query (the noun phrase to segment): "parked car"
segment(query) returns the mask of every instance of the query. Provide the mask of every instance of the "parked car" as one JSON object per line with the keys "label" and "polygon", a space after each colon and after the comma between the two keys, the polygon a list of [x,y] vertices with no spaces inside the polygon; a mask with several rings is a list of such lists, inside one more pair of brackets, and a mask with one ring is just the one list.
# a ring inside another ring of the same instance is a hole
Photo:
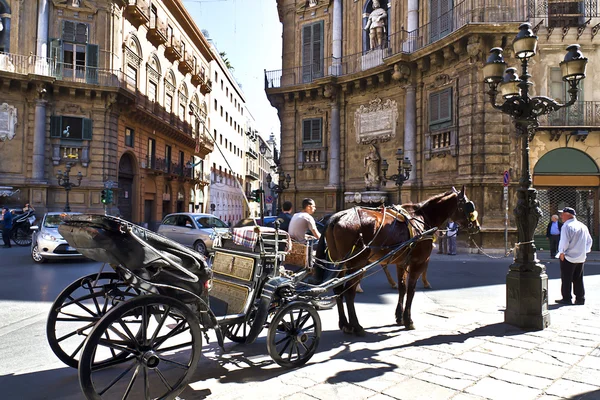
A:
{"label": "parked car", "polygon": [[192,248],[202,254],[207,254],[208,251],[212,251],[213,238],[212,236],[215,232],[220,233],[228,232],[229,228],[227,224],[215,216],[210,214],[192,213],[174,213],[166,216],[161,223],[157,231],[160,234],[179,243]]}
{"label": "parked car", "polygon": [[31,256],[35,263],[43,263],[48,259],[71,258],[73,257],[86,258],[74,248],[70,246],[66,240],[62,237],[58,231],[58,227],[62,222],[61,214],[79,214],[77,213],[49,212],[44,215],[40,224],[32,226],[31,229],[33,232],[31,246]]}
{"label": "parked car", "polygon": [[[255,222],[253,221],[256,221],[256,225],[261,226],[262,226],[261,222],[261,218],[245,218],[236,223],[234,227],[238,228],[239,227],[251,226],[255,226]],[[277,216],[265,216],[264,218],[264,222],[265,226],[269,227],[273,227],[273,225],[277,218]]]}

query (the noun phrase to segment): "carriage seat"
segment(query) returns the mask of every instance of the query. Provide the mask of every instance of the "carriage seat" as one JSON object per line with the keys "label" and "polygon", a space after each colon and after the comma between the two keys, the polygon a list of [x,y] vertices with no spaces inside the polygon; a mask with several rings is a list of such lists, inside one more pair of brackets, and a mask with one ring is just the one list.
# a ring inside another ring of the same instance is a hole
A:
{"label": "carriage seat", "polygon": [[[259,237],[262,238],[265,253],[275,253],[275,237],[276,229],[268,227],[257,227],[249,226],[247,227],[233,228],[231,238],[223,237],[220,244],[215,244],[215,247],[244,252],[260,253],[260,248]],[[287,232],[280,230],[278,232],[278,241],[277,250],[280,252],[288,252],[292,246],[291,240]]]}

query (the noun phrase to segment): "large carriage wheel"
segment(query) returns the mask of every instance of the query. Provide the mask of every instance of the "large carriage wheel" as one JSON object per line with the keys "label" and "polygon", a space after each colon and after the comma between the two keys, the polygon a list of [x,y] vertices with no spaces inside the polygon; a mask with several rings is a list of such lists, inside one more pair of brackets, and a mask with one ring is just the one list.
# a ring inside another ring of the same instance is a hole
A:
{"label": "large carriage wheel", "polygon": [[29,228],[29,223],[24,225],[20,225],[12,231],[12,239],[17,245],[22,246],[30,246],[32,243],[32,233]]}
{"label": "large carriage wheel", "polygon": [[[79,373],[80,385],[87,399],[126,399],[135,392],[137,397],[143,393],[143,399],[174,399],[187,385],[188,381],[195,371],[201,354],[202,343],[201,330],[198,319],[185,304],[171,297],[159,295],[147,295],[134,298],[118,305],[110,310],[96,325],[86,340],[80,360]],[[111,368],[104,368],[97,366],[97,359],[104,359],[112,350],[128,354],[125,361]]]}
{"label": "large carriage wheel", "polygon": [[283,367],[291,368],[300,366],[306,363],[315,353],[319,342],[321,331],[321,322],[317,311],[311,305],[304,303],[290,303],[277,312],[269,326],[267,338],[268,353],[275,362]]}
{"label": "large carriage wheel", "polygon": [[[55,355],[68,366],[78,369],[80,353],[85,340],[94,326],[107,311],[119,302],[129,299],[138,295],[138,291],[129,286],[121,280],[115,272],[104,272],[99,275],[95,273],[80,278],[72,283],[61,292],[52,305],[48,318],[46,329],[48,342]],[[105,363],[122,359],[127,355],[116,351],[106,357]]]}

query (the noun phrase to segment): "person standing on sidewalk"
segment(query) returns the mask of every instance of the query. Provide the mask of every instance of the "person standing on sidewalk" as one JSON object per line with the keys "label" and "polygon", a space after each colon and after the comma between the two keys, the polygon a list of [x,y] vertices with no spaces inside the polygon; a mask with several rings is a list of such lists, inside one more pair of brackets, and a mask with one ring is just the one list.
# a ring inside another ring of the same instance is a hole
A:
{"label": "person standing on sidewalk", "polygon": [[556,300],[557,304],[572,305],[571,286],[576,297],[575,304],[582,305],[585,303],[585,293],[583,281],[584,268],[584,264],[586,260],[586,254],[590,252],[593,241],[587,227],[582,223],[576,219],[576,211],[570,207],[565,207],[562,211],[561,218],[563,222],[558,249],[558,256],[560,260],[561,278],[561,289],[562,299]]}
{"label": "person standing on sidewalk", "polygon": [[449,220],[447,228],[447,235],[448,251],[448,255],[456,255],[456,250],[457,252],[456,246],[458,229],[458,225],[453,220]]}
{"label": "person standing on sidewalk", "polygon": [[448,252],[448,238],[445,230],[442,230],[437,232],[437,238],[439,247],[438,248],[437,254],[447,254]]}
{"label": "person standing on sidewalk", "polygon": [[560,238],[560,234],[563,223],[558,220],[558,215],[552,215],[551,220],[548,224],[547,229],[546,236],[549,240],[550,246],[550,257],[555,259],[558,250],[558,246]]}
{"label": "person standing on sidewalk", "polygon": [[2,235],[4,243],[4,248],[11,248],[10,237],[10,233],[12,229],[13,223],[12,225],[13,218],[12,214],[7,207],[3,207],[2,214],[3,226]]}

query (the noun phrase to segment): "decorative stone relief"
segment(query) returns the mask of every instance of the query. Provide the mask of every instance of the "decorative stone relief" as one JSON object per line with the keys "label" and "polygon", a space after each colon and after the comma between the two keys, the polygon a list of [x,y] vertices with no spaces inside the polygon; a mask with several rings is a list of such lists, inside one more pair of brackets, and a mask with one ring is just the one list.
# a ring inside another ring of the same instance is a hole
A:
{"label": "decorative stone relief", "polygon": [[55,8],[56,8],[60,11],[69,10],[75,11],[81,13],[94,14],[98,11],[98,7],[95,6],[91,1],[85,0],[53,0],[52,2]]}
{"label": "decorative stone relief", "polygon": [[330,3],[330,0],[307,0],[303,1],[298,3],[300,3],[297,7],[295,12],[300,14],[309,11],[313,12],[321,8],[325,8],[327,9]]}
{"label": "decorative stone relief", "polygon": [[6,103],[0,104],[0,141],[12,140],[16,134],[17,116],[17,108]]}
{"label": "decorative stone relief", "polygon": [[358,144],[367,144],[376,141],[384,142],[388,141],[396,136],[396,129],[398,117],[398,110],[396,101],[389,99],[383,101],[379,98],[370,101],[368,105],[361,105],[356,111],[354,125],[356,133],[356,140]]}

